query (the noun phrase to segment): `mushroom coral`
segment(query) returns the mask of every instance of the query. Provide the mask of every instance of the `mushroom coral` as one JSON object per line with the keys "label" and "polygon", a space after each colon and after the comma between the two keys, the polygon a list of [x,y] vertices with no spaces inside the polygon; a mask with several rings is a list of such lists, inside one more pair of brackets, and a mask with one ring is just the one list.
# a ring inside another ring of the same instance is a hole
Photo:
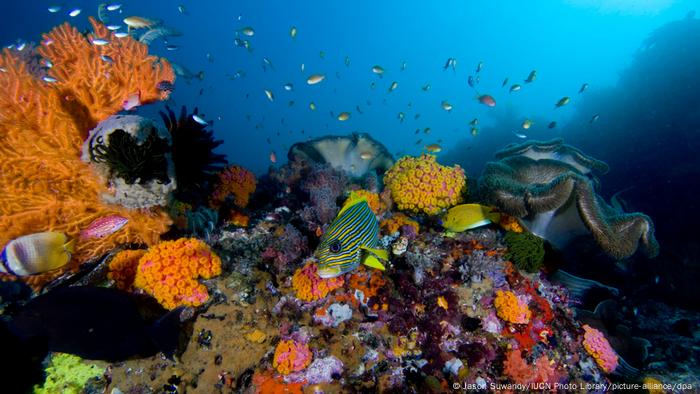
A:
{"label": "mushroom coral", "polygon": [[334,168],[341,169],[354,178],[363,177],[373,171],[381,175],[393,165],[394,161],[393,157],[383,145],[365,133],[354,133],[349,136],[325,136],[309,141],[293,144],[288,153],[289,162],[302,161],[309,163],[328,163]]}
{"label": "mushroom coral", "polygon": [[643,252],[650,257],[658,255],[658,244],[654,236],[654,227],[650,218],[642,213],[626,213],[616,210],[596,194],[598,182],[597,174],[604,174],[609,169],[605,163],[585,155],[577,149],[563,143],[561,138],[549,141],[531,141],[518,145],[510,145],[495,154],[499,161],[487,163],[479,182],[479,190],[486,203],[495,206],[500,210],[519,219],[533,233],[547,240],[559,248],[565,248],[575,236],[590,234],[605,253],[616,259],[621,259],[634,254],[640,245]]}
{"label": "mushroom coral", "polygon": [[[66,269],[75,269],[79,263],[102,254],[120,244],[127,243],[155,244],[170,223],[168,217],[159,210],[137,211],[106,204],[99,196],[108,190],[88,165],[80,160],[82,142],[87,134],[97,123],[120,110],[124,99],[139,91],[142,104],[164,98],[168,94],[156,88],[160,81],[174,81],[174,73],[167,61],[148,55],[146,46],[128,37],[119,40],[101,24],[91,19],[95,31],[86,37],[67,23],[45,35],[39,53],[54,64],[48,73],[57,82],[45,82],[32,75],[22,60],[6,49],[0,56],[0,88],[4,93],[0,97],[0,181],[0,246],[19,236],[47,230],[62,232],[77,240],[75,252]],[[81,230],[98,218],[115,214],[128,218],[128,223],[121,230],[107,237],[96,239],[78,239]],[[37,288],[62,272],[51,272],[21,279]],[[92,38],[107,39],[109,43],[102,46],[90,44]],[[100,59],[101,54],[114,59],[111,64]],[[14,277],[3,275],[0,280]]]}

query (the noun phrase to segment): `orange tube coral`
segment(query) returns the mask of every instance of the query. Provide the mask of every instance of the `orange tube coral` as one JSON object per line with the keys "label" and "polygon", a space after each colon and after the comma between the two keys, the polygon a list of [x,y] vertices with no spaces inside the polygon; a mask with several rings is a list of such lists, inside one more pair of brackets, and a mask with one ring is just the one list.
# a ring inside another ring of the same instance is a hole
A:
{"label": "orange tube coral", "polygon": [[[100,24],[91,19],[96,33],[92,36],[108,38],[110,45],[93,46],[80,32],[66,23],[46,35],[39,52],[55,65],[48,74],[58,80],[52,84],[36,79],[16,56],[6,49],[0,56],[0,89],[4,92],[0,98],[0,183],[0,246],[19,236],[44,231],[59,231],[78,241],[72,261],[64,269],[74,269],[86,259],[99,256],[122,243],[155,244],[170,223],[167,215],[159,211],[131,211],[121,207],[108,205],[101,201],[100,195],[107,190],[89,166],[80,160],[81,148],[85,135],[100,121],[121,109],[122,101],[136,91],[140,92],[142,104],[163,97],[155,85],[161,80],[173,81],[174,77],[171,66],[165,60],[155,65],[158,59],[147,55],[147,47],[130,38],[117,39]],[[128,219],[126,226],[113,234],[100,239],[77,239],[81,231],[94,220],[107,215],[119,215]],[[21,278],[36,288],[64,271],[60,271]],[[102,53],[114,59],[111,66],[100,59]],[[0,279],[14,279],[8,275],[1,275]]]}
{"label": "orange tube coral", "polygon": [[175,241],[165,241],[151,248],[139,261],[133,286],[144,290],[158,300],[161,305],[168,309],[173,309],[179,306],[199,306],[208,300],[208,293],[205,286],[197,282],[198,277],[208,279],[221,274],[221,259],[212,252],[207,244],[200,240],[192,238],[182,238]]}

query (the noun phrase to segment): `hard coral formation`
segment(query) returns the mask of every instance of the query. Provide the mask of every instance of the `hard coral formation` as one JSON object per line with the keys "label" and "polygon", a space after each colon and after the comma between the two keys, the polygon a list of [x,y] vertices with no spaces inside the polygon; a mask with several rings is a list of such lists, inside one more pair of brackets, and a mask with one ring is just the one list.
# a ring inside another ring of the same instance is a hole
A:
{"label": "hard coral formation", "polygon": [[289,150],[288,155],[290,163],[296,162],[325,164],[337,169],[354,178],[362,177],[371,173],[381,174],[391,167],[394,162],[393,157],[384,146],[365,133],[355,133],[349,136],[325,136],[309,141],[294,144]]}
{"label": "hard coral formation", "polygon": [[170,158],[170,136],[162,127],[150,119],[133,115],[115,115],[99,123],[90,133],[83,145],[82,160],[91,164],[109,185],[112,192],[103,194],[103,200],[109,203],[121,205],[130,208],[147,208],[153,206],[165,206],[172,191],[176,189],[173,164]]}
{"label": "hard coral formation", "polygon": [[246,169],[240,166],[232,165],[220,172],[218,176],[218,181],[214,190],[210,198],[210,205],[213,207],[220,207],[225,201],[229,200],[238,207],[243,208],[248,204],[250,196],[255,190],[256,186],[256,179],[253,173]]}
{"label": "hard coral formation", "polygon": [[314,301],[326,297],[330,291],[342,287],[345,280],[341,277],[325,279],[320,278],[317,273],[317,265],[312,262],[308,262],[294,273],[292,280],[293,287],[296,292],[296,297],[304,301]]}
{"label": "hard coral formation", "polygon": [[198,277],[208,279],[221,274],[221,259],[213,253],[205,243],[197,239],[189,238],[183,238],[175,241],[165,241],[149,249],[145,255],[140,258],[134,282],[135,287],[142,289],[155,298],[167,309],[173,309],[179,306],[198,306],[204,303],[208,298],[208,293],[205,286],[197,282]]}
{"label": "hard coral formation", "polygon": [[604,163],[584,155],[576,149],[564,144],[560,139],[546,142],[535,141],[509,147],[496,154],[500,161],[487,163],[479,183],[480,193],[488,203],[508,214],[519,218],[529,230],[560,248],[565,248],[575,236],[590,234],[600,247],[613,258],[621,259],[632,255],[640,245],[643,252],[652,257],[658,254],[658,244],[654,236],[654,227],[650,217],[640,213],[625,213],[617,211],[596,194],[596,173],[604,173],[608,169]]}
{"label": "hard coral formation", "polygon": [[311,363],[312,355],[308,345],[292,339],[280,341],[277,345],[273,359],[273,365],[280,374],[287,375],[293,372],[298,372],[304,370]]}
{"label": "hard coral formation", "polygon": [[[123,101],[135,92],[140,92],[141,102],[148,103],[168,96],[157,88],[158,81],[174,81],[172,69],[167,61],[148,55],[147,47],[130,38],[118,39],[98,22],[90,20],[96,32],[88,38],[106,38],[110,43],[103,46],[94,45],[76,29],[65,23],[46,35],[39,52],[54,65],[48,74],[58,80],[52,84],[37,79],[29,72],[24,63],[9,51],[4,51],[0,57],[0,87],[5,94],[0,96],[0,186],[3,192],[0,196],[0,246],[19,236],[49,230],[62,232],[77,239],[81,230],[100,217],[117,214],[129,220],[123,229],[109,237],[77,240],[75,252],[66,269],[74,269],[85,260],[99,256],[121,244],[128,243],[155,244],[169,224],[168,216],[158,210],[147,212],[130,210],[104,203],[100,197],[108,188],[80,158],[82,144],[88,132],[100,121],[121,110]],[[37,287],[62,273],[58,272],[21,279]],[[101,55],[108,55],[115,61],[111,65],[99,60]]]}
{"label": "hard coral formation", "polygon": [[504,257],[511,261],[521,270],[532,273],[537,272],[543,263],[545,255],[544,243],[543,239],[531,233],[527,232],[518,233],[514,232],[509,232],[503,237],[508,249]]}
{"label": "hard coral formation", "polygon": [[423,154],[419,157],[406,156],[397,161],[386,174],[384,180],[386,187],[390,189],[392,198],[400,210],[404,210],[416,213],[425,213],[431,215],[437,214],[441,209],[448,208],[461,202],[463,194],[466,188],[466,178],[463,170],[457,165],[453,167],[448,167],[438,164],[434,155]]}
{"label": "hard coral formation", "polygon": [[532,314],[526,302],[524,301],[511,291],[504,291],[500,290],[496,292],[496,296],[494,300],[494,305],[496,309],[498,317],[510,323],[519,324],[527,324],[530,320]]}
{"label": "hard coral formation", "polygon": [[612,373],[617,367],[619,360],[617,354],[608,341],[602,332],[586,324],[583,325],[584,333],[583,345],[587,353],[594,358],[596,362],[603,371],[607,373]]}

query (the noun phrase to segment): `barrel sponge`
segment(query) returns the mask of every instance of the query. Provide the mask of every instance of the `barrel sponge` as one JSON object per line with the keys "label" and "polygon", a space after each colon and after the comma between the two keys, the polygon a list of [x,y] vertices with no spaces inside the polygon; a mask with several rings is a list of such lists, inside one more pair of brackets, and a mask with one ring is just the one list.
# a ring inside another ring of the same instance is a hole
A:
{"label": "barrel sponge", "polygon": [[221,259],[212,252],[207,244],[200,240],[192,238],[182,238],[174,241],[165,241],[151,248],[139,261],[134,282],[134,287],[142,289],[152,296],[167,309],[173,309],[179,306],[199,306],[208,300],[208,293],[206,287],[196,281],[198,277],[208,279],[221,274]]}
{"label": "barrel sponge", "polygon": [[452,168],[438,164],[434,155],[424,154],[419,157],[405,156],[398,160],[385,175],[384,182],[391,192],[391,197],[400,210],[405,210],[410,212],[434,215],[438,213],[443,209],[456,205],[462,201],[462,195],[466,188],[466,177],[463,169],[457,165]]}
{"label": "barrel sponge", "polygon": [[553,143],[524,143],[529,149],[513,147],[498,153],[499,161],[487,163],[479,181],[479,193],[485,203],[497,207],[500,211],[518,218],[530,231],[560,248],[565,247],[575,236],[590,234],[604,252],[616,259],[626,258],[635,253],[639,246],[648,257],[655,257],[658,253],[658,244],[654,236],[654,227],[650,218],[642,213],[626,213],[615,209],[596,194],[598,181],[595,175],[607,171],[607,165],[584,155],[573,147],[559,143],[557,149],[536,149],[541,145],[547,147]]}

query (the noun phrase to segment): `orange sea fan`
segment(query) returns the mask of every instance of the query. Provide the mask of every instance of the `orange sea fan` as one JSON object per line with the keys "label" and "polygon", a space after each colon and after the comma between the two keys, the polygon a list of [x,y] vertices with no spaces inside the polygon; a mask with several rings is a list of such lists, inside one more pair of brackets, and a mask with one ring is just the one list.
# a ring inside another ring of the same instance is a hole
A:
{"label": "orange sea fan", "polygon": [[[82,140],[97,123],[120,110],[122,101],[136,90],[140,92],[142,102],[153,101],[162,96],[156,85],[161,80],[174,80],[172,69],[165,60],[155,65],[157,58],[147,55],[147,47],[128,37],[100,48],[89,43],[76,29],[65,23],[45,36],[44,47],[39,51],[54,64],[49,74],[59,80],[50,84],[35,78],[19,59],[7,49],[0,56],[0,146],[0,212],[0,247],[19,236],[42,231],[60,231],[78,240],[73,258],[66,268],[73,269],[88,258],[99,256],[118,245],[125,243],[156,244],[170,222],[167,215],[158,210],[137,211],[106,204],[99,197],[108,189],[93,172],[92,168],[80,160]],[[96,219],[107,215],[119,215],[128,219],[126,226],[117,232],[104,238],[84,240],[78,239],[79,232]],[[54,272],[22,278],[36,288],[63,271]],[[91,19],[97,36],[118,40],[100,24]],[[101,54],[107,54],[114,60],[111,68],[99,63]],[[0,275],[0,279],[13,279],[8,275]]]}

